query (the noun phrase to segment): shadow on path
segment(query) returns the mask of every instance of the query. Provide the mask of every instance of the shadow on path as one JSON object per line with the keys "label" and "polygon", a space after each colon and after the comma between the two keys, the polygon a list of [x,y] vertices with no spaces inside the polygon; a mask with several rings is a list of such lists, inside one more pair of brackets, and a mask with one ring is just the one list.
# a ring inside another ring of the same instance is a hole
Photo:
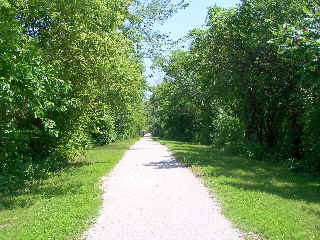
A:
{"label": "shadow on path", "polygon": [[144,164],[144,166],[150,166],[155,168],[156,169],[164,169],[181,168],[186,168],[186,166],[182,163],[174,159],[170,161],[151,162],[147,164]]}

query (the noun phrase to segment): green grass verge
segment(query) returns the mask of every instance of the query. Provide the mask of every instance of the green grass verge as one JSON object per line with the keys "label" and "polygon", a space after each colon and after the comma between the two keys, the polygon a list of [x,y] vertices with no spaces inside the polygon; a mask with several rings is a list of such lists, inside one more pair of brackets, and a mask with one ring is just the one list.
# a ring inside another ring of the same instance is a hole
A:
{"label": "green grass verge", "polygon": [[181,142],[156,139],[170,148],[176,158],[190,166],[194,173],[202,178],[211,192],[215,194],[222,205],[224,215],[235,223],[236,226],[247,233],[247,239],[255,239],[251,233],[255,233],[263,239],[278,240],[320,240],[320,179],[297,175],[282,167],[273,163],[250,160],[246,158],[220,151],[209,146],[190,144]]}
{"label": "green grass verge", "polygon": [[34,240],[39,239],[43,240],[54,239],[79,239],[84,231],[93,223],[93,220],[97,215],[102,203],[100,184],[99,181],[101,177],[110,172],[122,157],[125,152],[137,139],[131,139],[96,148],[89,151],[86,157],[80,161],[72,163],[69,167],[57,173],[56,172],[40,183],[30,185],[22,191],[9,194],[0,194],[0,239],[3,240]]}

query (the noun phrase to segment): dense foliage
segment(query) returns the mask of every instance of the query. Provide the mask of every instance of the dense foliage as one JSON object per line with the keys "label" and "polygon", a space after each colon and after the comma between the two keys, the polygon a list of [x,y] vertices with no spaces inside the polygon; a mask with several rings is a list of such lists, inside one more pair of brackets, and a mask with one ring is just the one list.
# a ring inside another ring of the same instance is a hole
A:
{"label": "dense foliage", "polygon": [[169,59],[160,62],[166,74],[166,80],[155,88],[149,102],[148,110],[151,116],[149,121],[155,133],[161,136],[213,144],[219,146],[231,146],[256,158],[277,159],[298,170],[306,170],[320,173],[320,153],[319,149],[320,139],[320,101],[319,89],[320,69],[319,41],[320,33],[320,16],[317,5],[311,1],[275,0],[243,0],[236,9],[210,8],[208,16],[207,29],[192,31],[189,36],[192,41],[190,49],[186,51],[176,50]]}
{"label": "dense foliage", "polygon": [[7,0],[0,0],[0,150],[0,189],[17,187],[27,180],[63,166],[78,155],[91,143],[105,144],[115,140],[136,136],[144,126],[144,109],[143,100],[146,82],[142,74],[144,70],[141,60],[135,53],[133,40],[121,29],[125,20],[130,16],[128,9],[132,1],[128,0],[113,0],[109,1],[93,0],[62,1],[58,0],[43,1],[37,0],[24,1]]}

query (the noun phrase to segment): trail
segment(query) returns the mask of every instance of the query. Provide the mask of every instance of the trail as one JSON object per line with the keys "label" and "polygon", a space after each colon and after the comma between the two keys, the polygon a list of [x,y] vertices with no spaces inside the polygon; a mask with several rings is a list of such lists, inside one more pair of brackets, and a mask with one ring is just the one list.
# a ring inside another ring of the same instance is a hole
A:
{"label": "trail", "polygon": [[89,240],[242,240],[241,233],[234,228],[231,223],[222,216],[218,205],[210,196],[207,190],[188,168],[176,161],[166,147],[155,141],[149,136],[143,138],[130,148],[124,157],[111,173],[104,181],[104,190],[105,190],[103,207],[96,223],[84,236]]}

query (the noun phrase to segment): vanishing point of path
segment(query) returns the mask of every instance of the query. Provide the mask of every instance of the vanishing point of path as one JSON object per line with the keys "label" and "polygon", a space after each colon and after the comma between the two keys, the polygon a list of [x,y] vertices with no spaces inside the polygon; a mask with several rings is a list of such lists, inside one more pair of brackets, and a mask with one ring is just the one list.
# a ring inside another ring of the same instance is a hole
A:
{"label": "vanishing point of path", "polygon": [[193,174],[190,170],[174,159],[166,147],[157,142],[153,141],[151,137],[144,137],[129,149],[124,157],[111,173],[104,181],[104,203],[97,222],[86,234],[87,240],[242,240],[241,234],[221,214],[218,206],[211,198],[207,190]]}

